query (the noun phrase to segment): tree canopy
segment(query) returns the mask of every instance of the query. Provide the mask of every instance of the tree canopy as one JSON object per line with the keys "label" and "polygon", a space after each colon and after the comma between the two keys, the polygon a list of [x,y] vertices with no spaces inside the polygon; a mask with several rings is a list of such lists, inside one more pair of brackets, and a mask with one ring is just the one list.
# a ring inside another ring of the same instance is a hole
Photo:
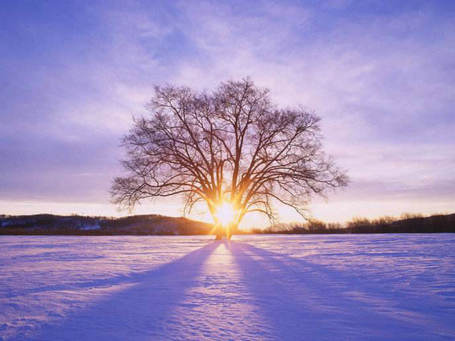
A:
{"label": "tree canopy", "polygon": [[181,195],[184,199],[184,213],[190,213],[196,203],[204,201],[216,225],[227,225],[231,228],[236,228],[245,215],[251,212],[263,212],[270,220],[274,218],[273,202],[277,202],[291,207],[303,215],[305,206],[314,194],[324,195],[328,189],[346,185],[347,177],[322,150],[319,117],[301,108],[279,108],[272,101],[268,89],[259,88],[249,79],[238,81],[223,82],[214,92],[197,92],[187,87],[169,86],[156,86],[154,95],[147,107],[151,115],[135,119],[132,128],[122,141],[127,153],[127,159],[122,162],[128,174],[115,179],[112,188],[112,195],[116,203],[132,207],[144,199]]}

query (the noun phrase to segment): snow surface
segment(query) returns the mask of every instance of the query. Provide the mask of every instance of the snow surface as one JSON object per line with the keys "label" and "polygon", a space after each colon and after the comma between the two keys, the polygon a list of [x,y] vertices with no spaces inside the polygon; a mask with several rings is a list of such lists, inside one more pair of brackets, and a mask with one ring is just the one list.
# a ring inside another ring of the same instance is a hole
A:
{"label": "snow surface", "polygon": [[455,235],[450,234],[390,235],[237,236],[230,242],[214,242],[211,237],[186,237],[126,236],[106,237],[0,236],[0,339],[27,340],[300,340],[436,340],[455,339]]}

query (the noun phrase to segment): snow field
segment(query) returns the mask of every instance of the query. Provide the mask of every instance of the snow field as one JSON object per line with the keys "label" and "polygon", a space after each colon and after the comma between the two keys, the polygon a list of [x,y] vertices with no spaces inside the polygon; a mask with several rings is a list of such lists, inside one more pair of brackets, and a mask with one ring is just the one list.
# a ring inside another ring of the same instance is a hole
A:
{"label": "snow field", "polygon": [[216,242],[205,236],[183,237],[133,236],[98,237],[26,236],[5,236],[0,238],[0,339],[11,340],[333,340],[449,340],[455,338],[455,236],[450,234],[349,235],[235,236],[231,242]]}

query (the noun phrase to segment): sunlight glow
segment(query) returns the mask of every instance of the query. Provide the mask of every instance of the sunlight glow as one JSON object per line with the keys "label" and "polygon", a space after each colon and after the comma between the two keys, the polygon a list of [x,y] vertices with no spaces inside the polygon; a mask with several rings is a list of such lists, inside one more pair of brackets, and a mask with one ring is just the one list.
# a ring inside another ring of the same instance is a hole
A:
{"label": "sunlight glow", "polygon": [[230,202],[224,201],[217,209],[215,213],[216,216],[218,221],[221,225],[225,227],[231,224],[236,220],[238,213],[237,209]]}

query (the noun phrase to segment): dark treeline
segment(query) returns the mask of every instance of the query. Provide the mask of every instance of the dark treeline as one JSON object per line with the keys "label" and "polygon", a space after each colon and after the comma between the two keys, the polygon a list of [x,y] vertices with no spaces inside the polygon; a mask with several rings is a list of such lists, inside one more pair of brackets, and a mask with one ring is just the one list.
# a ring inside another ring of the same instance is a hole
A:
{"label": "dark treeline", "polygon": [[208,234],[212,228],[211,224],[208,224],[181,217],[179,218],[156,215],[137,215],[118,218],[106,217],[95,217],[74,215],[70,216],[62,216],[47,214],[39,214],[37,215],[12,216],[0,215],[0,235],[107,235],[191,235]]}
{"label": "dark treeline", "polygon": [[[0,215],[0,235],[206,235],[212,231],[213,225],[184,218],[177,218],[158,215],[140,215],[117,218],[80,216],[76,215],[70,216],[60,216],[48,214],[38,214],[40,215],[16,216]],[[445,215],[435,215],[427,217],[416,215],[404,214],[400,218],[384,217],[372,220],[364,218],[357,218],[343,225],[338,223],[327,223],[317,220],[311,220],[304,224],[286,224],[276,225],[266,229],[254,229],[250,231],[238,231],[238,233],[245,234],[253,233],[260,234],[332,234],[355,233],[440,233],[455,232],[455,214]]]}
{"label": "dark treeline", "polygon": [[327,223],[317,220],[311,220],[302,225],[294,224],[273,226],[264,230],[254,229],[253,233],[290,234],[329,234],[352,233],[444,233],[455,232],[455,214],[443,215],[435,215],[427,217],[421,215],[405,214],[398,218],[385,216],[377,219],[370,220],[366,218],[356,218],[344,225],[337,223]]}

